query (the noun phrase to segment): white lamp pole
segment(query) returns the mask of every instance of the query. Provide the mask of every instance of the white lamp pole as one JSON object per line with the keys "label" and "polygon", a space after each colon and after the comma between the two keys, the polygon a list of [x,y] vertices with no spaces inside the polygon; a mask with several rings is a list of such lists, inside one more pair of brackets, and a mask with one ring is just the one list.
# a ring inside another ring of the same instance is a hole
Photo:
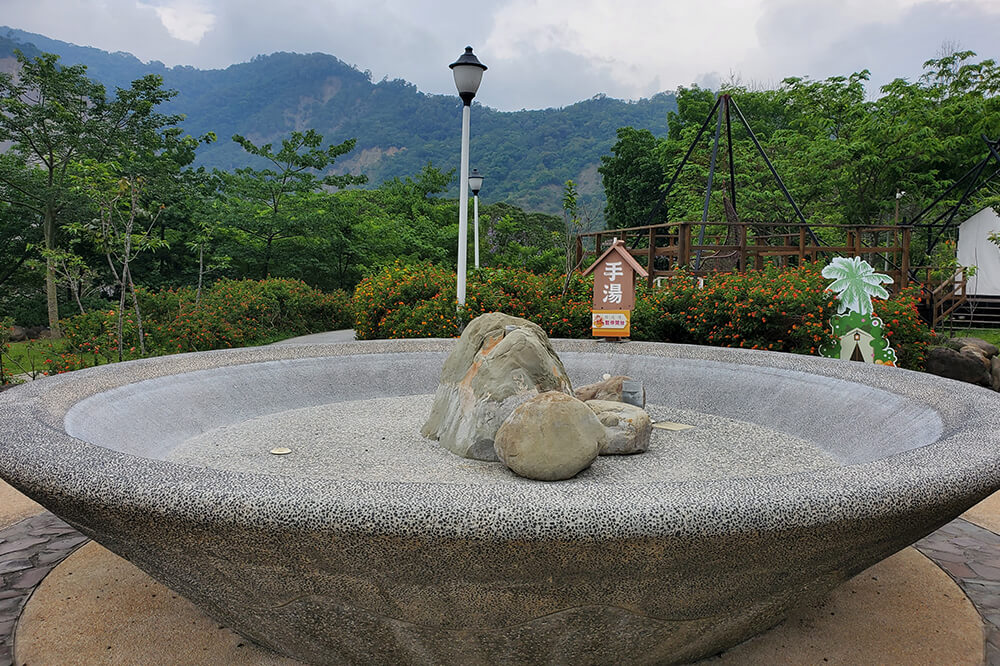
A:
{"label": "white lamp pole", "polygon": [[476,270],[480,268],[479,249],[479,226],[478,203],[478,195],[483,183],[484,177],[478,171],[478,169],[473,169],[468,179],[469,187],[472,191],[474,196],[474,256]]}
{"label": "white lamp pole", "polygon": [[457,292],[457,300],[460,307],[464,305],[466,294],[466,277],[468,222],[469,137],[471,104],[480,85],[483,73],[488,68],[475,57],[471,46],[467,46],[457,61],[449,65],[453,72],[455,83],[463,103],[460,181],[458,259]]}

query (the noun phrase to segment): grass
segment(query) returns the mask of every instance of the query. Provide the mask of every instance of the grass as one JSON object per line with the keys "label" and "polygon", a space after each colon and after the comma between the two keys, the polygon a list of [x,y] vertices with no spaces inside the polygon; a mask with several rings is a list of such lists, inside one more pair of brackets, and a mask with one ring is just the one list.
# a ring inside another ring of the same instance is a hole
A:
{"label": "grass", "polygon": [[974,328],[949,330],[943,327],[937,333],[951,337],[975,337],[986,341],[996,346],[1000,347],[1000,329],[990,329]]}
{"label": "grass", "polygon": [[[2,354],[3,373],[12,375],[25,374],[42,374],[46,368],[46,360],[58,357],[61,352],[67,351],[67,344],[65,340],[59,339],[55,340],[33,340],[9,343],[8,351]],[[89,362],[94,363],[93,355],[87,355]]]}
{"label": "grass", "polygon": [[56,356],[64,348],[65,344],[57,340],[34,340],[22,342],[10,342],[7,352],[2,355],[3,370],[5,374],[13,374],[39,373],[45,370],[45,360]]}

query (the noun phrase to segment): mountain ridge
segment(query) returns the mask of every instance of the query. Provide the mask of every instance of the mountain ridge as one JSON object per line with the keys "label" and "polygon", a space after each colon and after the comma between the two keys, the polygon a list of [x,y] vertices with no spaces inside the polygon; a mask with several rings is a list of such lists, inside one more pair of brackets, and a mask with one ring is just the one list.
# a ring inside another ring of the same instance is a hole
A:
{"label": "mountain ridge", "polygon": [[[276,142],[293,130],[316,129],[332,144],[355,137],[357,148],[338,162],[339,169],[368,175],[371,185],[416,174],[428,162],[445,172],[458,167],[461,103],[457,96],[424,93],[402,78],[373,81],[370,74],[329,54],[276,52],[223,68],[204,70],[182,65],[169,67],[158,61],[143,62],[131,54],[76,45],[0,25],[0,58],[9,57],[15,47],[31,56],[43,51],[57,54],[65,64],[86,64],[88,76],[110,88],[128,86],[132,80],[150,73],[163,77],[165,87],[179,92],[163,111],[185,114],[184,131],[197,136],[213,130],[220,140],[199,150],[197,165],[229,169],[250,163],[249,157],[229,137],[239,133],[256,142]],[[506,201],[532,210],[559,212],[562,187],[567,178],[577,182],[581,202],[595,217],[603,211],[603,192],[597,171],[601,155],[609,153],[619,127],[631,126],[662,135],[667,132],[667,112],[677,109],[674,93],[660,93],[644,100],[624,101],[600,95],[563,107],[536,110],[500,111],[474,103],[472,118],[471,163],[487,176],[481,196],[486,201]],[[451,195],[458,193],[453,180]]]}

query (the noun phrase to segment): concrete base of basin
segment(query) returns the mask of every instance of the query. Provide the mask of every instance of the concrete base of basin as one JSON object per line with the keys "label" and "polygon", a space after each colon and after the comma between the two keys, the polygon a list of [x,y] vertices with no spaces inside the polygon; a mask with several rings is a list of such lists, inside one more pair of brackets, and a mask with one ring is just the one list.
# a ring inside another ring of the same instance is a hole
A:
{"label": "concrete base of basin", "polygon": [[[57,664],[62,663],[123,664],[192,663],[258,666],[298,666],[302,663],[252,643],[214,621],[189,602],[97,544],[90,543],[71,556],[42,582],[22,615],[17,632],[16,664]],[[926,666],[977,665],[983,663],[983,626],[979,614],[951,578],[914,549],[908,548],[854,577],[834,591],[824,602],[797,607],[780,626],[705,661],[705,666],[756,664],[786,665],[832,663],[922,664]]]}

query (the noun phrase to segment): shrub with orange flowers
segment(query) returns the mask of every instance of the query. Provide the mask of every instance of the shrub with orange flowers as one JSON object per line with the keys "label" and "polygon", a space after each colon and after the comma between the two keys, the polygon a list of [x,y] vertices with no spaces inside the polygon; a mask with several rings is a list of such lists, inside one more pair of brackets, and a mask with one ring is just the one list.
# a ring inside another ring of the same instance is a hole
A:
{"label": "shrub with orange flowers", "polygon": [[[828,291],[818,263],[791,269],[767,268],[760,271],[711,275],[701,279],[683,273],[650,290],[639,280],[631,328],[631,339],[770,350],[815,355],[820,347],[834,343],[828,319],[836,312],[835,295]],[[354,294],[355,328],[359,339],[458,336],[461,324],[485,312],[500,311],[534,321],[553,337],[590,338],[592,279],[574,274],[568,282],[558,273],[537,274],[517,269],[481,269],[469,273],[465,308],[456,310],[456,273],[429,263],[407,265],[396,263],[368,277],[359,284]],[[921,369],[932,333],[916,314],[917,290],[910,289],[875,305],[903,368]]]}

